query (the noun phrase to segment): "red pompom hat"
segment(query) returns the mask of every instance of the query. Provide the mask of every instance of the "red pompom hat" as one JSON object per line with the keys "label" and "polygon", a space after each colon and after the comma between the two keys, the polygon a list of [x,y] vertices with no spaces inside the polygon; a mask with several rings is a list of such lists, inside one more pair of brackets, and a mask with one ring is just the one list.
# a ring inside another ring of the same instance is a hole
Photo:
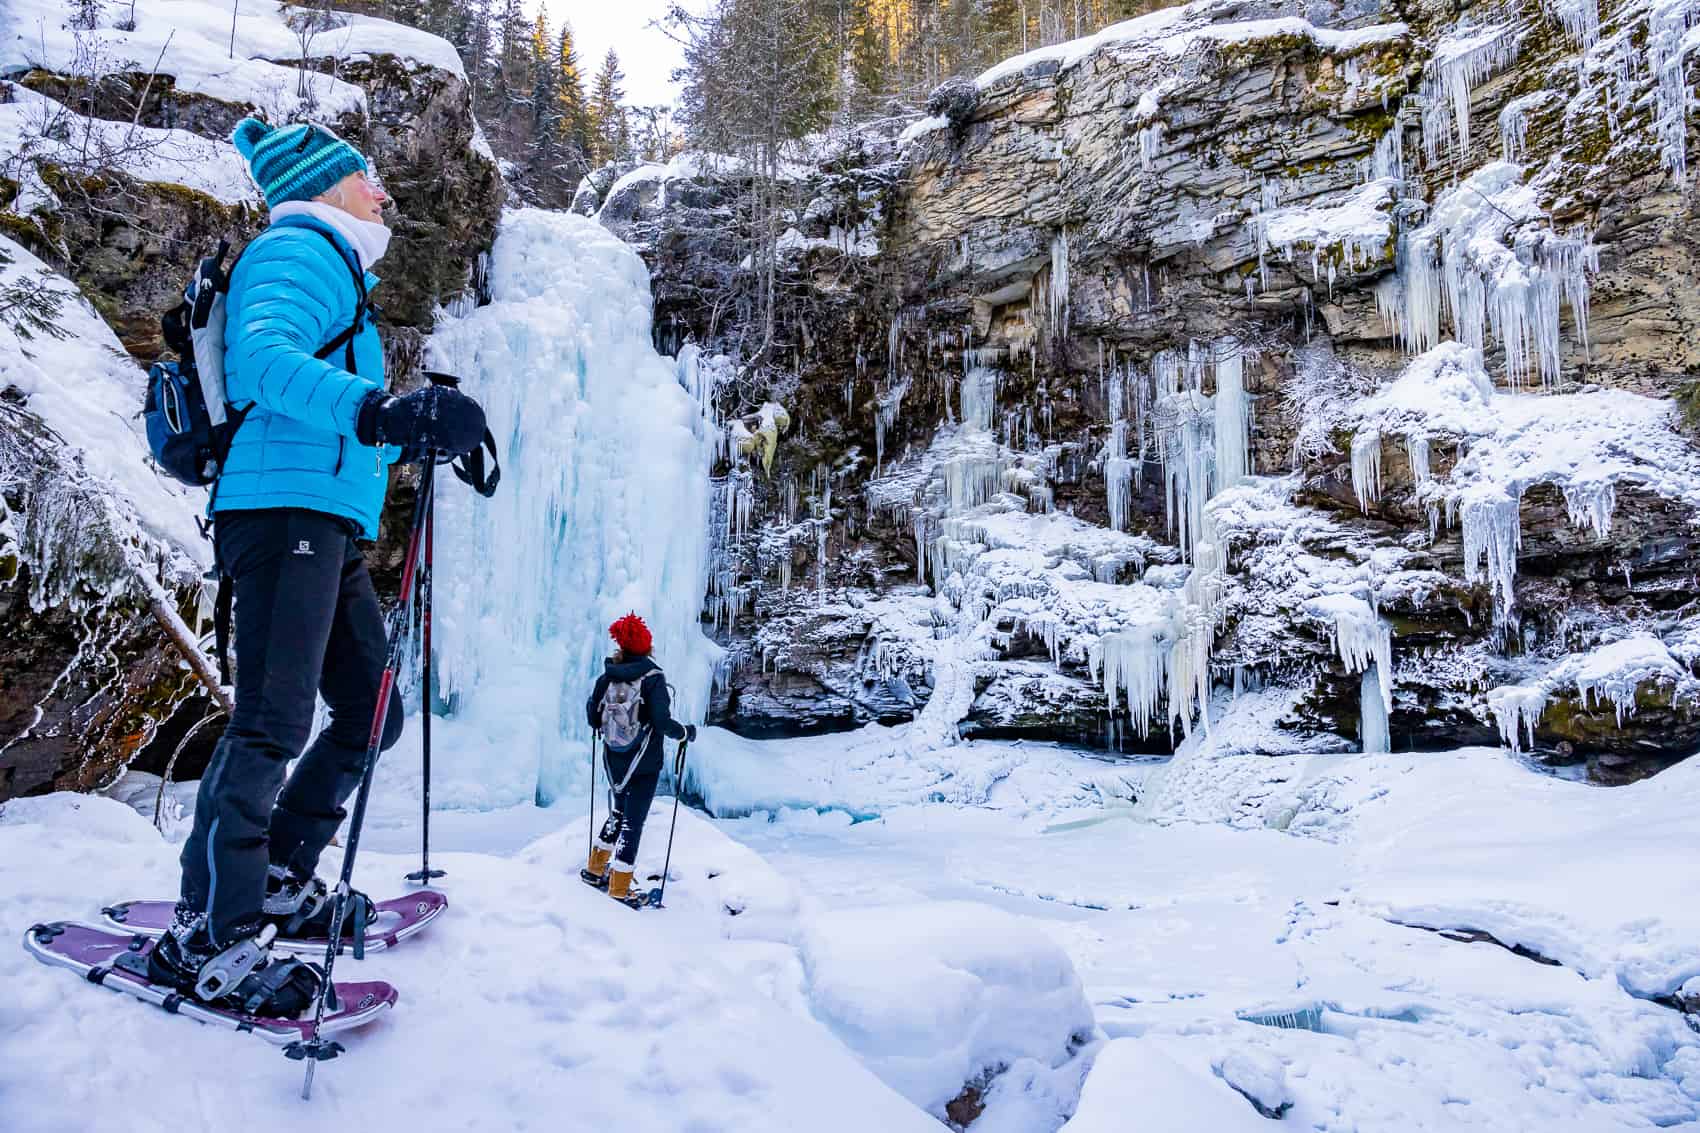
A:
{"label": "red pompom hat", "polygon": [[653,643],[651,633],[642,619],[633,611],[613,622],[609,629],[610,635],[617,645],[628,655],[647,655],[651,652]]}

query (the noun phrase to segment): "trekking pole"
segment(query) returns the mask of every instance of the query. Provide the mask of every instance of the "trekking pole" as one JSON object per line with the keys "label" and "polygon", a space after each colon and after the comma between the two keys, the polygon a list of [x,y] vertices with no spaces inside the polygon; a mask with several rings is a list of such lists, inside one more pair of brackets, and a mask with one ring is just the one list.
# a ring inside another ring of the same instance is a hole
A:
{"label": "trekking pole", "polygon": [[676,826],[680,795],[682,791],[682,775],[685,764],[688,739],[681,739],[676,756],[674,774],[674,803],[668,841],[660,887],[656,891],[653,902],[654,907],[661,907],[670,867],[670,859]]}
{"label": "trekking pole", "polygon": [[[337,1057],[344,1049],[340,1043],[320,1037],[325,1009],[336,999],[333,978],[334,962],[341,949],[341,935],[350,900],[352,875],[395,680],[416,583],[423,535],[434,493],[434,460],[425,463],[401,581],[405,603],[393,612],[386,664],[380,680],[377,703],[370,732],[341,872],[335,889],[332,922],[323,967],[321,994],[317,997],[310,1038],[289,1043],[283,1050],[288,1058],[307,1062],[301,1097],[309,1100],[316,1063]],[[357,957],[363,953],[364,904],[356,917]]]}
{"label": "trekking pole", "polygon": [[590,764],[589,825],[587,829],[587,868],[594,850],[594,840],[595,834],[594,817],[595,811],[594,807],[596,784],[596,748],[600,733],[593,732],[591,742],[589,746],[590,754]]}
{"label": "trekking pole", "polygon": [[432,879],[446,876],[446,871],[429,867],[429,830],[431,774],[431,687],[434,532],[434,490],[429,500],[419,502],[425,510],[423,546],[423,565],[420,583],[422,610],[422,794],[422,864],[419,870],[406,875],[406,881],[429,886]]}

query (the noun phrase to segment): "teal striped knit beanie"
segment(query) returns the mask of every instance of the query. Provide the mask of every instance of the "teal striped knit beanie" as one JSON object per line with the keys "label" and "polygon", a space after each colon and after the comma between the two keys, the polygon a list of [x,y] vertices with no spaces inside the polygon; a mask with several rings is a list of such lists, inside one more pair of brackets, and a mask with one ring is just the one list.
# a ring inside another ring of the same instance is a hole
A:
{"label": "teal striped knit beanie", "polygon": [[367,161],[358,151],[324,127],[304,122],[276,128],[249,116],[237,124],[232,139],[271,208],[289,201],[309,200],[325,192],[351,173],[367,171]]}

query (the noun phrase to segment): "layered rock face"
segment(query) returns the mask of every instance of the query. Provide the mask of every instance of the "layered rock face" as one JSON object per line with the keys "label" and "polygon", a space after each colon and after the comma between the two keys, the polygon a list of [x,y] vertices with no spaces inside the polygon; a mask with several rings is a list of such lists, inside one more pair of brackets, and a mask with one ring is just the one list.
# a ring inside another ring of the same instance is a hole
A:
{"label": "layered rock face", "polygon": [[[243,115],[326,121],[369,156],[396,204],[378,300],[390,374],[408,383],[437,309],[472,289],[477,258],[492,242],[505,191],[494,161],[477,138],[468,89],[449,44],[380,22],[322,28],[296,48],[289,22],[321,13],[246,13],[229,44],[240,64],[210,67],[194,30],[144,26],[132,32],[106,25],[75,34],[62,25],[21,33],[23,14],[7,25],[5,42],[27,66],[0,89],[10,140],[0,175],[0,231],[78,287],[135,363],[146,364],[162,354],[158,317],[175,302],[196,260],[227,239],[237,248],[265,224],[265,212],[227,138]],[[222,730],[222,719],[171,636],[209,628],[200,575],[211,556],[188,521],[205,497],[163,489],[136,457],[134,482],[114,482],[84,466],[75,442],[46,425],[25,367],[22,389],[0,368],[0,652],[0,797],[52,789],[102,787],[130,762],[158,772],[186,738],[175,772],[192,778]],[[126,415],[139,410],[144,378],[133,362],[114,362],[109,378]],[[387,520],[405,530],[411,487],[397,479]],[[61,349],[47,335],[19,347],[35,364]],[[157,72],[125,70],[124,60],[138,52],[161,61]],[[379,571],[400,552],[384,543],[375,554]],[[385,49],[346,51],[344,41]]]}
{"label": "layered rock face", "polygon": [[[902,719],[925,703],[943,666],[971,672],[976,693],[957,729],[1164,752],[1249,684],[1290,687],[1293,707],[1271,744],[1439,746],[1506,740],[1613,778],[1636,774],[1692,750],[1699,690],[1688,643],[1700,458],[1679,434],[1674,402],[1695,375],[1695,193],[1684,178],[1693,129],[1682,45],[1698,15],[1681,4],[1527,5],[1510,10],[1205,2],[1016,59],[934,98],[939,115],[893,135],[864,129],[803,179],[783,238],[782,347],[752,366],[742,312],[716,309],[702,297],[737,271],[743,183],[733,169],[682,163],[583,188],[581,206],[644,248],[656,275],[658,335],[704,343],[731,426],[719,527],[726,536],[707,619],[733,651],[717,709],[729,726],[763,735]],[[793,420],[766,469],[761,407],[771,401]]]}

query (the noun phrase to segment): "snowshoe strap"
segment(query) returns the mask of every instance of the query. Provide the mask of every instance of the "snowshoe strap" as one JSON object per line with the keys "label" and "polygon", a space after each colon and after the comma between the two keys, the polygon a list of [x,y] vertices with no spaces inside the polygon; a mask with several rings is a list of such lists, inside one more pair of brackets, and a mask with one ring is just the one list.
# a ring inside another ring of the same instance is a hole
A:
{"label": "snowshoe strap", "polygon": [[[242,1010],[249,1015],[271,1014],[280,1004],[297,1012],[312,1001],[319,989],[314,970],[292,958],[283,958],[271,962],[248,978],[239,990],[242,997]],[[288,997],[283,994],[291,990],[296,992],[299,1002],[281,1003]]]}
{"label": "snowshoe strap", "polygon": [[275,936],[275,926],[267,925],[255,936],[242,939],[207,960],[200,970],[195,988],[196,997],[207,1002],[213,1002],[230,993],[268,959],[270,942]]}

